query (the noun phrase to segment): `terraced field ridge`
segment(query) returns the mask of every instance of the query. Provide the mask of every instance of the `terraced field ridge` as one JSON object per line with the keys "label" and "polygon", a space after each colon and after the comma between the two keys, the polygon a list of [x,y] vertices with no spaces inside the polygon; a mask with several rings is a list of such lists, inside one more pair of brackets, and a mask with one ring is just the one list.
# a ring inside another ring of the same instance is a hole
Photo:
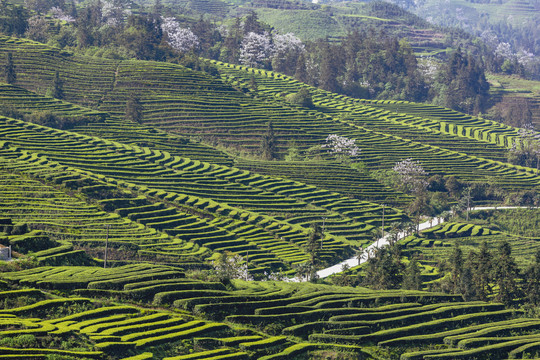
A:
{"label": "terraced field ridge", "polygon": [[[302,88],[308,88],[312,94],[316,109],[299,109],[305,114],[311,114],[323,118],[336,126],[332,131],[340,135],[355,139],[357,144],[362,144],[362,160],[370,168],[389,168],[406,156],[419,161],[429,174],[453,175],[470,182],[480,182],[490,179],[509,189],[527,188],[533,189],[538,187],[538,180],[535,175],[535,170],[505,163],[507,149],[513,142],[518,130],[491,122],[482,123],[482,131],[476,131],[472,127],[455,133],[449,130],[453,125],[444,127],[446,132],[441,131],[441,124],[428,118],[420,118],[415,121],[409,116],[363,105],[360,100],[330,93],[308,86],[289,77],[268,71],[248,68],[241,66],[214,62],[226,80],[237,86],[247,86],[249,80],[254,77],[258,83],[258,95],[271,99],[297,93]],[[529,185],[522,186],[521,180],[530,181]],[[517,181],[510,180],[508,176],[522,179]],[[491,123],[491,128],[483,129]],[[407,121],[401,122],[401,117]]]}
{"label": "terraced field ridge", "polygon": [[[0,37],[0,55],[11,52],[19,75],[14,85],[0,84],[0,190],[0,247],[11,247],[15,261],[0,264],[0,359],[86,360],[277,359],[500,359],[538,356],[540,321],[518,308],[508,308],[497,302],[465,301],[461,295],[421,291],[367,289],[313,283],[269,281],[280,272],[291,277],[315,256],[326,265],[336,264],[372,242],[374,233],[383,226],[387,229],[408,219],[403,210],[413,198],[379,183],[369,170],[389,169],[405,157],[418,160],[430,175],[454,176],[473,183],[493,182],[506,191],[539,190],[540,180],[533,169],[505,164],[507,152],[514,142],[518,129],[434,107],[404,102],[361,101],[316,89],[279,74],[213,61],[220,77],[168,63],[98,59],[67,52],[23,39]],[[426,286],[443,276],[435,262],[446,259],[451,245],[464,242],[466,253],[485,239],[493,245],[509,239],[515,246],[515,253],[524,258],[537,248],[538,239],[508,234],[482,225],[453,221],[401,240],[405,256],[420,255]],[[361,148],[361,164],[354,168],[319,148],[331,133],[354,139]],[[220,275],[213,262],[226,253],[242,256],[233,266],[246,266],[250,275],[267,281],[246,281]],[[277,136],[277,160],[262,161],[255,158],[270,121]],[[142,125],[124,119],[127,98],[137,95],[144,106]],[[289,104],[285,97],[306,88],[312,93],[315,107],[307,109]],[[44,96],[57,70],[64,81],[66,98],[61,101]],[[293,144],[304,158],[316,153],[314,161],[279,161]],[[215,1],[197,5],[225,12],[229,6]],[[313,224],[322,224],[323,232],[313,248]],[[259,91],[249,90],[253,78]]]}
{"label": "terraced field ridge", "polygon": [[[302,152],[313,145],[321,145],[329,134],[338,134],[356,139],[362,148],[362,160],[370,169],[389,168],[406,156],[419,160],[430,174],[454,175],[466,181],[483,182],[490,179],[509,189],[532,189],[538,187],[538,180],[533,174],[533,170],[504,163],[507,148],[511,145],[517,129],[503,128],[494,124],[487,130],[479,130],[474,126],[459,129],[460,124],[454,124],[448,121],[446,125],[426,117],[418,118],[364,105],[355,100],[311,88],[316,105],[316,109],[303,109],[292,107],[281,100],[282,96],[297,92],[306,85],[279,74],[220,63],[214,63],[230,85],[209,76],[171,64],[125,61],[113,64],[106,61],[101,63],[94,59],[93,69],[88,65],[85,71],[99,71],[105,79],[109,68],[113,68],[109,87],[92,85],[101,96],[91,104],[114,115],[121,115],[125,108],[125,101],[130,93],[136,93],[144,104],[144,123],[182,135],[198,135],[211,142],[218,143],[243,151],[256,152],[269,120],[273,123],[278,141],[278,149],[282,155],[293,138]],[[84,67],[85,58],[77,55],[63,54],[33,43],[5,38],[0,51],[11,51],[22,70],[20,85],[36,90],[51,81],[44,72],[52,74],[65,62],[65,69],[76,65]],[[234,87],[249,91],[249,81],[253,75],[258,83],[257,100],[238,91]],[[66,88],[66,100],[83,103],[74,89]],[[32,64],[40,57],[42,71],[36,73]],[[81,73],[81,80],[67,80],[80,85],[89,80]],[[146,91],[150,84],[156,84],[152,92]]]}
{"label": "terraced field ridge", "polygon": [[[371,238],[370,231],[382,221],[382,207],[378,204],[360,201],[298,182],[254,174],[247,171],[172,156],[167,152],[132,146],[45,127],[13,119],[0,119],[0,130],[6,140],[1,155],[12,160],[4,165],[8,168],[31,174],[43,166],[45,171],[54,172],[50,176],[54,182],[61,183],[80,189],[85,195],[97,198],[102,210],[119,214],[148,227],[213,250],[228,250],[244,254],[250,253],[250,258],[258,268],[294,265],[308,258],[303,247],[312,222],[325,217],[325,233],[323,259],[333,259],[351,254],[351,247],[369,243]],[[386,223],[403,220],[404,216],[400,210],[386,208]],[[76,178],[84,175],[101,184],[92,185]],[[116,185],[124,189],[125,193],[114,191]]]}
{"label": "terraced field ridge", "polygon": [[[37,343],[30,348],[19,349],[14,339],[10,347],[3,347],[0,359],[19,354],[68,354],[76,358],[104,359],[107,355],[117,359],[133,356],[161,359],[283,359],[301,356],[320,349],[354,353],[357,358],[380,358],[393,346],[400,346],[402,359],[423,359],[466,358],[470,355],[496,358],[525,353],[534,347],[538,339],[535,333],[540,325],[540,320],[517,317],[519,312],[505,309],[501,303],[463,302],[460,296],[408,291],[377,291],[309,284],[234,281],[234,288],[225,289],[223,285],[185,279],[179,271],[162,266],[131,265],[110,269],[90,267],[42,267],[5,274],[0,277],[10,285],[36,286],[39,290],[0,291],[0,297],[30,297],[29,305],[0,309],[0,316],[12,324],[10,330],[0,329],[3,338],[15,339],[22,334],[31,334],[35,337],[52,336],[62,339],[75,336],[84,341],[86,348],[76,351],[44,346]],[[148,310],[128,305],[104,305],[98,300],[103,297],[136,301],[152,301],[154,305],[167,304],[184,310],[178,314],[162,310]],[[94,300],[83,297],[50,299],[46,291],[53,289],[69,294],[89,296]]]}

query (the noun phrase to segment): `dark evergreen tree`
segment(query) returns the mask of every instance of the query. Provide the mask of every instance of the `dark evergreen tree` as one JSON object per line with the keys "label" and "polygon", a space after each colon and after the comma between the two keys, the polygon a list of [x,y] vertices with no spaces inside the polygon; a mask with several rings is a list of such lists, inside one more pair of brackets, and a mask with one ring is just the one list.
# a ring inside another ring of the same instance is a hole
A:
{"label": "dark evergreen tree", "polygon": [[264,160],[272,160],[276,158],[276,141],[274,133],[272,121],[268,122],[266,133],[263,136],[261,144],[261,155]]}
{"label": "dark evergreen tree", "polygon": [[421,270],[418,263],[417,258],[414,256],[409,262],[404,272],[402,288],[408,290],[421,290],[422,288]]}
{"label": "dark evergreen tree", "polygon": [[449,261],[450,268],[451,274],[451,288],[450,290],[454,293],[460,293],[460,286],[461,278],[463,274],[464,266],[463,252],[458,244],[454,244],[454,245]]}
{"label": "dark evergreen tree", "polygon": [[474,265],[469,262],[467,262],[464,267],[460,278],[459,289],[459,293],[461,293],[465,301],[469,301],[474,299],[478,296],[476,287],[474,283],[474,277],[473,273],[474,271],[472,267]]}
{"label": "dark evergreen tree", "polygon": [[298,58],[297,62],[296,63],[296,67],[294,77],[299,81],[306,83],[308,83],[308,79],[309,79],[306,67],[306,58],[304,53],[301,53]]}
{"label": "dark evergreen tree", "polygon": [[249,89],[255,92],[258,90],[258,86],[255,77],[253,75],[250,77],[249,88]]}
{"label": "dark evergreen tree", "polygon": [[519,294],[516,279],[519,275],[519,269],[511,253],[511,246],[505,239],[498,247],[496,260],[494,263],[494,279],[499,288],[496,296],[496,300],[502,302],[507,305],[511,305],[513,301]]}
{"label": "dark evergreen tree", "polygon": [[123,42],[124,46],[135,53],[137,59],[146,60],[163,60],[166,54],[165,49],[162,45],[163,33],[161,26],[161,18],[152,14],[147,16],[139,15],[132,15],[128,18],[127,27],[123,34]]}
{"label": "dark evergreen tree", "polygon": [[10,84],[14,84],[17,78],[15,68],[13,61],[12,53],[10,51],[6,56],[6,64],[4,68],[4,74],[6,83]]}
{"label": "dark evergreen tree", "polygon": [[251,32],[259,34],[261,34],[265,31],[261,23],[259,22],[257,13],[255,11],[251,11],[247,16],[243,24],[244,34],[245,35]]}
{"label": "dark evergreen tree", "polygon": [[527,299],[529,303],[535,306],[540,305],[540,250],[537,250],[535,256],[535,260],[527,269],[525,275],[525,281],[526,279],[525,288],[525,294]]}
{"label": "dark evergreen tree", "polygon": [[309,235],[305,247],[306,252],[310,255],[310,260],[313,265],[318,265],[320,259],[318,258],[321,248],[321,246],[324,236],[323,232],[319,224],[315,222],[311,226]]}
{"label": "dark evergreen tree", "polygon": [[126,102],[125,117],[126,120],[135,122],[141,124],[143,121],[143,108],[142,104],[137,96],[133,94],[131,94]]}
{"label": "dark evergreen tree", "polygon": [[63,99],[64,97],[64,91],[63,87],[64,83],[62,79],[61,79],[58,71],[56,71],[53,79],[52,90],[52,97],[56,98],[57,99]]}
{"label": "dark evergreen tree", "polygon": [[471,56],[466,56],[459,47],[457,50],[452,53],[444,71],[440,71],[438,81],[442,86],[442,90],[441,99],[442,105],[461,111],[478,114],[477,113],[485,110],[488,97],[489,85],[485,77],[484,71],[479,63]]}
{"label": "dark evergreen tree", "polygon": [[396,260],[389,245],[376,250],[374,256],[370,257],[367,263],[366,274],[364,278],[364,284],[375,289],[396,289],[401,287],[402,281],[402,277],[403,265],[400,260]]}
{"label": "dark evergreen tree", "polygon": [[493,268],[492,255],[485,241],[483,241],[477,254],[473,254],[474,256],[474,277],[473,277],[476,287],[476,291],[479,299],[485,301],[488,299],[488,296],[492,291],[491,283],[492,279],[492,270]]}
{"label": "dark evergreen tree", "polygon": [[163,15],[163,5],[161,0],[155,0],[153,6],[152,11],[155,16],[159,16],[158,17]]}
{"label": "dark evergreen tree", "polygon": [[6,1],[0,1],[0,32],[1,32],[7,35],[13,35],[22,36],[27,29],[28,25],[29,14],[28,10],[21,6],[11,4]]}
{"label": "dark evergreen tree", "polygon": [[241,19],[237,17],[234,23],[230,28],[227,36],[224,41],[224,49],[222,49],[220,57],[225,61],[233,63],[238,62],[241,44],[244,34],[243,32]]}
{"label": "dark evergreen tree", "polygon": [[332,47],[328,42],[328,40],[319,43],[321,55],[320,67],[319,86],[323,89],[332,92],[339,92],[340,88],[337,80],[339,67],[337,63],[337,59],[335,56],[335,51]]}

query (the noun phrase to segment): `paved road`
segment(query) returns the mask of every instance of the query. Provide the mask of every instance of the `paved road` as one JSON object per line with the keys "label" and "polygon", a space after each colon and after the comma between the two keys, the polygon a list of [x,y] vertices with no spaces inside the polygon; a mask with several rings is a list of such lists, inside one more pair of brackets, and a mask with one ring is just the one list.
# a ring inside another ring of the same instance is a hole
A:
{"label": "paved road", "polygon": [[[355,257],[341,262],[337,264],[327,268],[321,270],[317,272],[318,278],[325,278],[331,275],[336,274],[342,272],[343,265],[347,264],[350,268],[361,264],[367,261],[366,257],[359,262],[357,258]],[[420,231],[433,227],[444,222],[444,219],[436,217],[430,220],[420,224]],[[482,207],[480,206],[471,208],[471,211],[508,209],[529,208],[529,207],[508,206],[492,207]],[[388,245],[389,236],[388,235],[372,244],[366,248],[366,251],[371,251],[378,247],[382,247]],[[401,239],[405,237],[405,233],[399,233],[398,237]]]}

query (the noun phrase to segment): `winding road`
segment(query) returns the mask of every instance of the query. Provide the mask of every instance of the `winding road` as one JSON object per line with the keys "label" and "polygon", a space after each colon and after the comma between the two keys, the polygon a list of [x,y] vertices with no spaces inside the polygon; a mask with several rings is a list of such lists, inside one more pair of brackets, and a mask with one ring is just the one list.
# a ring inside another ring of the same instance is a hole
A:
{"label": "winding road", "polygon": [[[350,268],[361,264],[367,261],[367,258],[362,258],[360,262],[357,257],[353,257],[327,268],[317,271],[318,278],[325,278],[331,275],[339,273],[343,271],[343,266],[346,265]],[[421,231],[443,223],[445,219],[438,217],[434,217],[427,221],[420,224],[419,229]],[[472,207],[470,211],[489,210],[501,210],[510,209],[529,208],[531,207],[507,206],[498,206],[496,207]],[[381,238],[366,248],[365,251],[371,251],[374,249],[388,245],[389,237],[387,234],[385,237]],[[402,239],[407,235],[403,232],[398,234],[398,239]]]}

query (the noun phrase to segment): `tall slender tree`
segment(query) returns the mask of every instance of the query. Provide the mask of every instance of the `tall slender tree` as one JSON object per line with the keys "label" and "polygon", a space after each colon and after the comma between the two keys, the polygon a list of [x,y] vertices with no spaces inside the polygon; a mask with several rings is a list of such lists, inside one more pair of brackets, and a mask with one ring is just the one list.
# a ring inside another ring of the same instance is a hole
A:
{"label": "tall slender tree", "polygon": [[413,256],[409,262],[404,272],[402,288],[408,290],[421,290],[422,286],[421,271],[416,256]]}
{"label": "tall slender tree", "polygon": [[126,103],[125,116],[126,120],[135,122],[140,124],[143,120],[143,107],[139,98],[134,94],[130,94],[130,95]]}
{"label": "tall slender tree", "polygon": [[6,82],[9,84],[14,84],[17,78],[15,68],[13,61],[12,53],[10,51],[6,56],[6,64],[4,68],[4,73]]}
{"label": "tall slender tree", "polygon": [[453,250],[449,259],[450,264],[451,276],[451,289],[453,293],[459,293],[460,284],[461,278],[463,273],[464,265],[463,253],[460,246],[458,244],[454,244]]}
{"label": "tall slender tree", "polygon": [[503,302],[507,305],[511,305],[513,301],[519,294],[516,279],[519,275],[519,269],[511,253],[511,246],[507,241],[503,241],[498,247],[496,260],[494,263],[494,278],[499,289],[496,297],[497,301]]}
{"label": "tall slender tree", "polygon": [[276,158],[276,141],[272,123],[270,120],[267,125],[266,133],[263,136],[261,144],[261,155],[264,160],[272,160]]}
{"label": "tall slender tree", "polygon": [[528,301],[533,305],[540,305],[540,250],[537,250],[535,256],[535,260],[527,269],[525,275],[526,282],[525,287],[526,296]]}
{"label": "tall slender tree", "polygon": [[481,300],[486,301],[489,295],[492,291],[491,283],[492,281],[493,257],[487,245],[486,241],[483,241],[480,246],[479,250],[475,257],[474,266],[475,264],[475,269],[473,278],[476,286],[478,298]]}
{"label": "tall slender tree", "polygon": [[57,99],[63,99],[64,97],[64,89],[63,87],[64,83],[62,79],[61,79],[58,71],[56,71],[53,79],[52,90],[52,97],[56,98]]}

